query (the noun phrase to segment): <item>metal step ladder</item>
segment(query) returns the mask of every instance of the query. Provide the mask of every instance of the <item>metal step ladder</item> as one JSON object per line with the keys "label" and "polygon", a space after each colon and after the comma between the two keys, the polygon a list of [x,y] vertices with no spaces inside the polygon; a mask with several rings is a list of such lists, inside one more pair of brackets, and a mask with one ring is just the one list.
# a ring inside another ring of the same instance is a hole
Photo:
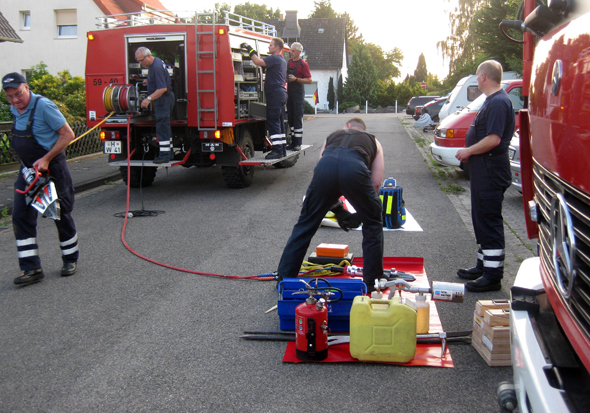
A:
{"label": "metal step ladder", "polygon": [[[217,12],[208,12],[206,13],[195,13],[196,55],[196,78],[197,110],[198,114],[197,125],[199,130],[215,130],[219,119],[217,93],[216,69],[217,53],[216,36]],[[212,63],[212,69],[203,70],[200,61],[204,59],[211,59]],[[206,96],[212,96],[213,108],[206,108],[202,106]],[[212,50],[203,50],[201,42],[206,43],[210,38],[211,39]],[[213,127],[205,127],[201,125],[205,121],[214,121]],[[199,31],[199,26],[210,26],[212,31]],[[200,86],[201,82],[208,84],[208,88],[205,89]],[[205,82],[205,79],[210,79],[212,82]]]}

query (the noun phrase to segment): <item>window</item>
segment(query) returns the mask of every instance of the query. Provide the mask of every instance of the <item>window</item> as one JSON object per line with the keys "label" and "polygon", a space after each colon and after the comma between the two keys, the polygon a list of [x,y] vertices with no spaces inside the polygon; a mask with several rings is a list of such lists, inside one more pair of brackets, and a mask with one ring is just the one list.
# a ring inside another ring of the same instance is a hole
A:
{"label": "window", "polygon": [[467,93],[467,98],[469,102],[473,101],[483,93],[479,90],[477,85],[472,85],[474,86],[468,86]]}
{"label": "window", "polygon": [[55,10],[56,15],[57,33],[57,37],[67,37],[69,38],[73,37],[77,37],[77,10]]}
{"label": "window", "polygon": [[522,95],[522,88],[520,87],[515,87],[508,92],[508,95],[512,102],[515,112],[518,112],[519,110],[524,108],[524,99]]}
{"label": "window", "polygon": [[306,97],[312,97],[315,92],[318,88],[318,86],[317,82],[314,82],[310,84],[304,84],[304,92]]}
{"label": "window", "polygon": [[30,11],[21,11],[20,14],[21,30],[30,30],[31,28],[31,16]]}

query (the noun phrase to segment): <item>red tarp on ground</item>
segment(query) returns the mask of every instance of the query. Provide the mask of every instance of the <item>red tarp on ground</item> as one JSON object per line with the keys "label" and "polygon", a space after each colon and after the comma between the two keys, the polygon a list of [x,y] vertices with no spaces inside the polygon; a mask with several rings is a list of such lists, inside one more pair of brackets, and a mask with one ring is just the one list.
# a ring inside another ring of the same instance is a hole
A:
{"label": "red tarp on ground", "polygon": [[[415,357],[409,363],[385,363],[388,364],[397,364],[407,366],[421,366],[454,368],[454,364],[451,357],[448,345],[443,358],[441,358],[442,344],[418,344]],[[422,258],[410,257],[384,257],[384,269],[388,269],[394,268],[400,271],[409,273],[417,278],[410,284],[422,287],[430,286],[425,272]],[[350,356],[349,344],[342,344],[329,347],[328,356],[325,360],[319,361],[303,361],[297,358],[295,354],[295,342],[289,342],[283,358],[283,362],[299,363],[306,362],[362,362]],[[428,298],[430,305],[430,322],[429,333],[443,332],[442,327],[435,303]],[[352,264],[362,267],[363,263],[362,258],[355,258]],[[408,298],[415,299],[415,294],[402,292],[402,296]]]}

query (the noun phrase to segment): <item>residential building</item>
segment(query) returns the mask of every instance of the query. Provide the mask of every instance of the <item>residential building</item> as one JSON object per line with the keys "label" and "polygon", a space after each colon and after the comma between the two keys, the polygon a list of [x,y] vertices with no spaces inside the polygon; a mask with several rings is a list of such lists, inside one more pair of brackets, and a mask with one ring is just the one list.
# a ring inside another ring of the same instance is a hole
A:
{"label": "residential building", "polygon": [[[97,17],[149,10],[165,10],[164,6],[157,0],[20,0],[2,2],[2,12],[8,23],[14,27],[17,35],[22,39],[23,43],[4,43],[1,51],[3,58],[0,75],[15,71],[26,75],[30,68],[43,61],[46,65],[49,73],[54,74],[67,69],[72,75],[84,77],[85,73],[87,40],[86,33],[97,28]],[[106,58],[97,55],[95,59]],[[88,64],[93,64],[91,58]]]}
{"label": "residential building", "polygon": [[278,36],[290,44],[296,41],[300,42],[304,47],[303,58],[307,60],[312,75],[313,83],[305,86],[306,100],[314,107],[314,102],[312,97],[316,90],[318,91],[318,110],[329,110],[328,100],[327,98],[330,79],[332,77],[335,92],[337,93],[338,79],[341,74],[344,83],[347,77],[347,51],[345,29],[346,20],[342,18],[330,19],[326,18],[312,19],[297,19],[297,11],[287,11],[284,20],[271,20],[267,22],[276,26]]}

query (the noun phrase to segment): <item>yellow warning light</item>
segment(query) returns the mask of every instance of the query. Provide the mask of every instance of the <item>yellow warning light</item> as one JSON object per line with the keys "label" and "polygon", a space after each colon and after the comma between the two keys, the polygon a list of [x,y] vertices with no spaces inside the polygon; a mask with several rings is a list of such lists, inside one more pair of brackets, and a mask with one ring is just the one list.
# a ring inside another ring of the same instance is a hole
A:
{"label": "yellow warning light", "polygon": [[103,140],[104,141],[106,137],[106,135],[105,131],[101,131],[99,135],[101,140]]}
{"label": "yellow warning light", "polygon": [[224,35],[225,33],[225,29],[221,28],[218,30],[218,32],[220,35]]}
{"label": "yellow warning light", "polygon": [[216,130],[214,134],[215,138],[216,139],[220,139],[221,135],[221,131],[220,130]]}
{"label": "yellow warning light", "polygon": [[88,34],[88,40],[92,41],[93,39],[94,41],[94,35],[92,34]]}

